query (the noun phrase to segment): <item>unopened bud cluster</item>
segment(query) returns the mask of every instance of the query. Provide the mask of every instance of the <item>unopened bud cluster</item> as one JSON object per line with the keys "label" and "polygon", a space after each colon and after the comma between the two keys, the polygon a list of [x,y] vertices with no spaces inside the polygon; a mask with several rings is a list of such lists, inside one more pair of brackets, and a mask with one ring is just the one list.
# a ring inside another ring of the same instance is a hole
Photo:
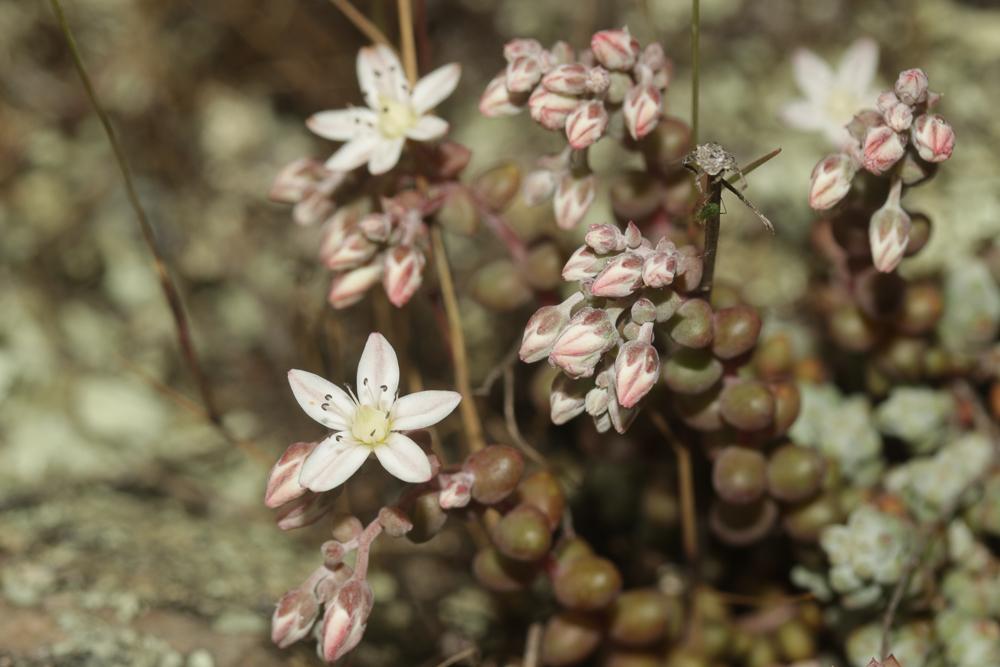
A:
{"label": "unopened bud cluster", "polygon": [[339,209],[326,224],[320,248],[320,257],[326,267],[335,273],[328,296],[329,303],[337,310],[356,304],[376,284],[381,283],[390,302],[399,307],[407,303],[422,283],[429,243],[428,228],[423,218],[436,210],[440,202],[412,191],[407,191],[391,199],[383,199],[380,212],[363,213],[356,207]]}
{"label": "unopened bud cluster", "polygon": [[583,245],[572,254],[562,270],[563,280],[579,283],[579,291],[557,306],[546,306],[537,311],[527,323],[520,350],[520,359],[529,363],[546,359],[561,371],[551,390],[551,419],[559,425],[587,411],[601,433],[612,428],[623,434],[636,415],[637,405],[660,379],[660,353],[655,346],[655,325],[669,323],[682,308],[693,308],[686,302],[705,302],[680,296],[695,291],[701,282],[702,262],[693,246],[678,248],[666,238],[653,245],[632,222],[624,232],[610,224],[591,225]]}
{"label": "unopened bud cluster", "polygon": [[621,115],[631,140],[638,141],[651,134],[663,116],[663,97],[670,82],[672,66],[658,42],[642,47],[626,28],[598,31],[592,37],[589,49],[578,52],[561,40],[547,50],[535,39],[514,39],[504,46],[507,67],[490,82],[480,100],[480,112],[491,117],[516,114],[527,107],[533,120],[547,129],[564,132],[568,143],[567,150],[553,163],[530,177],[525,189],[529,201],[541,202],[554,195],[556,217],[561,227],[570,228],[579,223],[594,198],[594,180],[584,162],[570,170],[569,151],[583,151],[603,137],[617,114]]}
{"label": "unopened bud cluster", "polygon": [[813,209],[823,211],[831,209],[844,200],[852,190],[852,184],[859,171],[889,180],[888,195],[883,206],[871,213],[867,222],[871,255],[874,266],[881,272],[892,272],[905,255],[910,239],[912,218],[900,205],[902,188],[918,184],[932,176],[937,164],[950,158],[955,144],[955,131],[941,116],[932,112],[941,95],[929,90],[927,75],[921,69],[910,69],[900,73],[893,89],[880,94],[875,109],[860,110],[847,128],[854,142],[846,146],[843,151],[823,158],[812,171],[809,203]]}

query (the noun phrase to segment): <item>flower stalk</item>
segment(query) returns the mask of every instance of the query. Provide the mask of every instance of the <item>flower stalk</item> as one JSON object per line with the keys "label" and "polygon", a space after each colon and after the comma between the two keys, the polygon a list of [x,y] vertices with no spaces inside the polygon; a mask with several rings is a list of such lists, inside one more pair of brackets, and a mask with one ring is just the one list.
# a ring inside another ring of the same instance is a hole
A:
{"label": "flower stalk", "polygon": [[486,447],[482,424],[475,403],[475,398],[469,379],[467,355],[465,342],[454,284],[440,228],[433,225],[431,232],[435,265],[441,289],[449,330],[450,344],[456,379],[456,385],[464,399],[459,405],[467,440],[467,446],[470,452],[476,452]]}

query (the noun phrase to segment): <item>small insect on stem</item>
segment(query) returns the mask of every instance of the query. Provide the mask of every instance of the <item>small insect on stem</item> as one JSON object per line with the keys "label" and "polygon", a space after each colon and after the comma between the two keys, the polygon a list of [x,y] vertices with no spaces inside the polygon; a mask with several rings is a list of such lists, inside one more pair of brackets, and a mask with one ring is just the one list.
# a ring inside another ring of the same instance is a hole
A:
{"label": "small insect on stem", "polygon": [[734,186],[725,177],[726,172],[734,172],[739,176],[741,189],[746,189],[747,185],[745,176],[734,155],[727,151],[719,143],[709,142],[704,144],[700,144],[683,159],[682,165],[695,175],[695,184],[699,191],[704,197],[706,193],[702,183],[702,177],[707,176],[710,188],[714,184],[725,188],[737,196],[761,221],[770,232],[774,234],[774,227],[770,220],[749,200]]}

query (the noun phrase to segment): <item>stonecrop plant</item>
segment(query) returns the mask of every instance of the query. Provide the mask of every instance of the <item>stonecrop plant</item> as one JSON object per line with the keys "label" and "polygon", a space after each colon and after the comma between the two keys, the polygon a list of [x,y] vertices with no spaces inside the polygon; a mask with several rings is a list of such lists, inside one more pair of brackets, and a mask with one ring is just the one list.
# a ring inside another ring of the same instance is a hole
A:
{"label": "stonecrop plant", "polygon": [[[599,30],[582,46],[560,40],[548,48],[528,35],[507,42],[477,106],[487,118],[518,115],[560,136],[556,154],[526,156],[524,165],[499,165],[463,182],[470,151],[448,138],[449,122],[434,112],[459,84],[460,63],[446,64],[419,77],[417,52],[433,54],[425,26],[402,10],[400,51],[355,10],[345,13],[373,42],[356,56],[361,104],[310,116],[308,130],[340,145],[327,160],[298,159],[277,175],[270,197],[290,205],[297,225],[322,227],[315,259],[333,274],[328,304],[349,319],[357,304],[372,300],[382,333],[369,333],[353,384],[344,388],[307,370],[289,370],[290,391],[305,413],[329,431],[321,440],[292,443],[271,470],[264,497],[283,531],[324,522],[331,528],[315,569],[277,602],[271,636],[278,647],[315,639],[320,659],[335,662],[363,643],[377,597],[369,577],[385,536],[422,544],[445,532],[456,535],[447,548],[494,611],[446,664],[648,667],[717,666],[987,667],[1000,665],[1000,428],[1000,296],[997,255],[977,250],[945,275],[909,274],[906,260],[921,252],[933,231],[929,215],[902,208],[908,189],[929,183],[956,149],[956,136],[923,69],[902,70],[890,91],[874,93],[879,47],[867,38],[852,45],[836,71],[808,50],[789,55],[805,97],[784,107],[781,117],[794,128],[822,132],[836,149],[813,168],[809,190],[795,194],[821,216],[811,224],[809,297],[783,313],[755,306],[740,284],[715,278],[732,245],[720,246],[727,209],[743,204],[770,230],[754,243],[781,243],[791,214],[755,204],[754,174],[780,151],[743,161],[723,142],[753,143],[730,128],[698,128],[697,88],[689,121],[666,112],[674,66],[662,44],[639,42],[625,26]],[[371,455],[403,489],[371,515],[353,516],[342,499]],[[423,348],[443,344],[451,355],[455,381],[426,390],[413,340]],[[483,386],[473,391],[468,330],[503,352],[475,372]],[[602,140],[629,157],[592,166],[589,149]],[[552,199],[541,233],[526,233],[520,219]],[[523,432],[518,407],[544,415]],[[502,407],[490,391],[503,378]],[[600,209],[614,216],[584,226]],[[380,281],[392,312],[372,289]],[[462,426],[447,427],[457,409]]]}

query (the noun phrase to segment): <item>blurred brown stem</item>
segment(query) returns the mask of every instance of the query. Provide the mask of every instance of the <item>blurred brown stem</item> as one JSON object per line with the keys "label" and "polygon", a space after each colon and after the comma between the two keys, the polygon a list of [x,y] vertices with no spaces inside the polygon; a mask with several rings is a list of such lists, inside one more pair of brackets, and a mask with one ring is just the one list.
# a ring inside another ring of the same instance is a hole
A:
{"label": "blurred brown stem", "polygon": [[475,396],[470,385],[466,347],[454,284],[440,228],[432,225],[431,230],[434,259],[448,322],[449,333],[457,387],[463,398],[459,405],[466,435],[468,441],[467,446],[471,453],[485,448],[483,429],[475,402]]}
{"label": "blurred brown stem", "polygon": [[413,14],[411,0],[398,0],[399,27],[400,31],[401,51],[404,69],[411,88],[416,83],[418,74],[417,69],[417,57],[414,36]]}
{"label": "blurred brown stem", "polygon": [[363,34],[374,43],[379,44],[390,44],[390,42],[378,27],[365,16],[347,0],[331,0],[332,4],[343,13],[346,18]]}
{"label": "blurred brown stem", "polygon": [[681,504],[682,534],[684,550],[689,567],[693,567],[698,557],[697,530],[697,518],[691,458],[689,450],[678,439],[662,415],[653,411],[648,411],[649,416],[653,424],[672,448],[677,459],[678,473],[678,484]]}
{"label": "blurred brown stem", "polygon": [[145,242],[153,258],[154,266],[162,290],[172,315],[176,336],[185,360],[196,382],[207,417],[213,424],[221,425],[221,418],[215,405],[210,384],[202,369],[192,338],[185,310],[178,290],[168,270],[167,265],[158,246],[153,228],[140,201],[122,149],[108,115],[99,100],[59,0],[50,0],[61,32],[68,46],[73,63],[91,104],[104,129],[123,180],[128,200],[136,216]]}

